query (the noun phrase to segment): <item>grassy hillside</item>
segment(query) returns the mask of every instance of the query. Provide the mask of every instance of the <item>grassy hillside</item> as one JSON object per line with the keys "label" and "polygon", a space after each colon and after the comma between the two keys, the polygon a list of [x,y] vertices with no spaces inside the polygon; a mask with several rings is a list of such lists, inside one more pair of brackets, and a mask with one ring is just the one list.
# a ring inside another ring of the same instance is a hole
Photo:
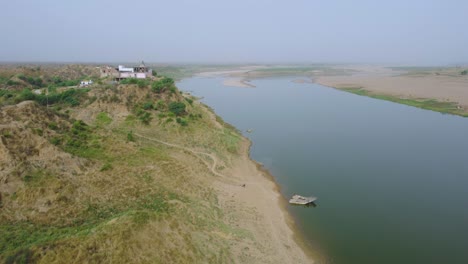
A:
{"label": "grassy hillside", "polygon": [[[0,261],[7,263],[78,263],[127,262],[150,263],[228,263],[233,261],[230,241],[238,239],[251,239],[248,231],[239,228],[228,219],[228,213],[220,208],[212,182],[230,163],[231,158],[238,155],[240,136],[234,129],[219,122],[206,107],[179,92],[168,78],[149,82],[130,82],[118,85],[99,85],[90,89],[71,93],[56,91],[57,100],[46,107],[43,103],[43,98],[26,90],[3,92],[0,113],[0,209]],[[213,172],[211,167],[215,161],[208,154],[215,154],[219,158]]]}
{"label": "grassy hillside", "polygon": [[43,65],[0,65],[0,89],[13,90],[20,90],[24,88],[37,89],[48,87],[61,87],[76,86],[84,79],[89,79],[98,80],[100,73],[99,69],[94,66],[86,65],[70,65],[48,64]]}

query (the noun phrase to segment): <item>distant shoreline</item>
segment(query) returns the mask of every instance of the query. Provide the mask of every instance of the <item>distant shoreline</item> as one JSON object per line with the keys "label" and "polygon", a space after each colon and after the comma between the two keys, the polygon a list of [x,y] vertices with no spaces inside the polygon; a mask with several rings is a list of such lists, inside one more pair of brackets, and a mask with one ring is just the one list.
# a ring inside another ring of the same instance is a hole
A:
{"label": "distant shoreline", "polygon": [[250,82],[250,80],[268,77],[277,77],[282,76],[299,77],[291,81],[299,83],[315,83],[325,86],[360,95],[407,105],[438,112],[468,117],[468,75],[462,75],[463,68],[449,67],[434,68],[377,66],[371,65],[336,65],[284,66],[278,65],[276,66],[243,66],[226,71],[212,71],[199,74],[199,76],[224,77],[224,85],[234,87],[254,87]]}
{"label": "distant shoreline", "polygon": [[249,79],[245,78],[245,74],[250,71],[262,68],[262,66],[244,66],[237,69],[229,70],[210,71],[202,72],[194,75],[196,76],[205,77],[223,77],[223,85],[232,87],[249,88],[255,88],[255,85],[251,84]]}
{"label": "distant shoreline", "polygon": [[391,75],[392,71],[388,69],[387,74],[383,73],[364,73],[352,76],[319,76],[313,80],[316,83],[325,86],[367,97],[384,100],[443,113],[456,115],[464,117],[468,117],[468,77],[457,74],[457,69],[448,69],[440,72],[413,72],[411,71],[396,75]]}

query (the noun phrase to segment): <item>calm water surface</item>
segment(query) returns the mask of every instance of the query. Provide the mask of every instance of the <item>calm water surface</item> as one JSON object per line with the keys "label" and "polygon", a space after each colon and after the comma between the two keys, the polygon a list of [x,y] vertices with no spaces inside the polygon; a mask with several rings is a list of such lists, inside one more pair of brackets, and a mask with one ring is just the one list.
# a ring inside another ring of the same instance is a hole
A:
{"label": "calm water surface", "polygon": [[257,88],[224,87],[220,78],[191,78],[178,83],[179,88],[205,98],[201,100],[215,109],[216,113],[241,130],[254,129],[252,134],[244,134],[254,142],[251,151],[252,158],[262,163],[272,172],[286,197],[296,194],[319,196],[316,208],[290,207],[290,211],[296,219],[300,229],[313,245],[318,245],[331,263],[468,263],[468,119],[434,112],[355,95],[314,84],[297,84],[286,78],[263,79],[252,82]]}

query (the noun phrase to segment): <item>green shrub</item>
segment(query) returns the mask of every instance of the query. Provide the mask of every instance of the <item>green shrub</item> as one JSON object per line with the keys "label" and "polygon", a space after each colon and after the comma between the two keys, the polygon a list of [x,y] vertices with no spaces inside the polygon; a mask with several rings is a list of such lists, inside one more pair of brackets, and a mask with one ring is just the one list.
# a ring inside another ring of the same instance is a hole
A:
{"label": "green shrub", "polygon": [[51,85],[49,85],[47,89],[47,91],[49,94],[52,93],[57,93],[57,86]]}
{"label": "green shrub", "polygon": [[37,98],[35,94],[29,89],[23,89],[20,93],[17,99],[19,100],[19,102],[27,100],[35,100]]}
{"label": "green shrub", "polygon": [[43,80],[39,77],[34,77],[28,76],[28,77],[22,74],[21,74],[17,76],[19,77],[18,78],[26,82],[35,87],[43,87],[44,85]]}
{"label": "green shrub", "polygon": [[50,142],[54,145],[59,146],[57,145],[61,145],[62,141],[60,137],[52,137],[50,140]]}
{"label": "green shrub", "polygon": [[156,104],[156,105],[155,109],[158,110],[160,110],[161,111],[166,109],[166,105],[164,101],[162,100],[158,100]]}
{"label": "green shrub", "polygon": [[73,123],[71,130],[72,133],[82,139],[84,139],[88,138],[89,127],[88,127],[86,123],[85,124],[82,120],[78,120]]}
{"label": "green shrub", "polygon": [[134,78],[128,78],[121,80],[120,83],[123,84],[136,84],[138,83],[138,79]]}
{"label": "green shrub", "polygon": [[157,81],[153,82],[151,86],[153,91],[157,93],[160,93],[165,91],[169,89],[169,90],[173,91],[172,90],[176,89],[174,85],[174,81],[172,78],[164,77],[163,78]]}
{"label": "green shrub", "polygon": [[57,86],[61,87],[76,86],[81,83],[81,79],[67,80],[63,80],[61,77],[55,76],[53,77],[52,77],[50,81]]}
{"label": "green shrub", "polygon": [[184,103],[180,102],[171,102],[168,107],[169,111],[173,113],[178,116],[183,115],[185,112],[186,107]]}
{"label": "green shrub", "polygon": [[468,70],[465,70],[461,72],[461,75],[467,75],[468,74]]}
{"label": "green shrub", "polygon": [[0,97],[2,97],[8,99],[14,96],[15,95],[14,92],[8,90],[0,89]]}
{"label": "green shrub", "polygon": [[187,120],[183,118],[177,117],[176,120],[176,122],[182,126],[187,126],[188,124]]}
{"label": "green shrub", "polygon": [[38,94],[33,93],[31,90],[26,88],[20,92],[16,94],[15,100],[14,98],[15,103],[19,103],[19,102],[27,100],[33,100],[42,105],[51,105],[60,103],[65,104],[72,106],[78,106],[80,103],[80,99],[84,97],[89,90],[87,89],[69,89],[61,93]]}
{"label": "green shrub", "polygon": [[144,110],[152,110],[153,108],[153,106],[152,102],[147,102],[143,104],[142,107]]}
{"label": "green shrub", "polygon": [[143,114],[139,115],[139,118],[142,123],[147,125],[148,124],[149,124],[152,119],[152,117],[150,113],[148,112],[144,112]]}
{"label": "green shrub", "polygon": [[21,84],[18,82],[13,80],[9,80],[5,83],[9,86],[15,86]]}
{"label": "green shrub", "polygon": [[107,125],[111,123],[112,122],[112,118],[109,117],[107,113],[104,112],[100,112],[96,117],[96,121],[97,125]]}
{"label": "green shrub", "polygon": [[194,120],[200,119],[201,118],[201,114],[189,114],[189,119]]}
{"label": "green shrub", "polygon": [[49,128],[53,130],[58,130],[58,126],[56,122],[50,122],[48,125]]}
{"label": "green shrub", "polygon": [[147,86],[148,84],[147,80],[145,79],[138,79],[137,81],[137,85],[139,88],[143,88]]}
{"label": "green shrub", "polygon": [[127,78],[120,81],[121,84],[136,84],[139,88],[143,88],[147,86],[149,83],[146,79],[128,78]]}
{"label": "green shrub", "polygon": [[134,142],[135,140],[133,133],[133,131],[131,131],[127,133],[127,141],[129,141]]}

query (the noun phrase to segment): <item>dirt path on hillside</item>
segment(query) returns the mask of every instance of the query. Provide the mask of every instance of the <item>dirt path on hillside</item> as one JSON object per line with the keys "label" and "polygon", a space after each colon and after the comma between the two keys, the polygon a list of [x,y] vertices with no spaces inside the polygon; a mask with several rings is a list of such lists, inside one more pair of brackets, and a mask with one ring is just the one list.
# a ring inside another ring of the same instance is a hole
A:
{"label": "dirt path on hillside", "polygon": [[[160,140],[154,138],[150,138],[139,134],[138,133],[134,133],[135,136],[151,141],[152,141],[171,147],[187,151],[193,154],[200,159],[203,163],[207,165],[207,166],[213,174],[220,177],[227,178],[227,177],[221,174],[216,171],[217,164],[219,164],[217,157],[212,154],[204,152],[197,151],[186,147],[171,143]],[[211,165],[207,163],[205,159],[202,158],[198,155],[203,155],[209,157],[213,162]]]}
{"label": "dirt path on hillside", "polygon": [[[226,175],[219,173],[216,169],[220,161],[215,155],[157,139],[134,133],[137,137],[191,153],[201,160],[210,170],[213,174],[221,178],[213,183],[219,194],[219,203],[226,213],[226,219],[236,219],[231,223],[241,228],[247,230],[252,234],[254,239],[234,240],[232,246],[234,250],[237,263],[315,263],[307,253],[304,245],[300,245],[298,237],[293,230],[294,223],[286,209],[286,202],[279,192],[277,186],[270,176],[258,169],[257,165],[250,159],[248,153],[250,142],[245,138],[241,144],[241,155],[233,161],[233,167],[227,171]],[[212,160],[210,164],[203,156]]]}

